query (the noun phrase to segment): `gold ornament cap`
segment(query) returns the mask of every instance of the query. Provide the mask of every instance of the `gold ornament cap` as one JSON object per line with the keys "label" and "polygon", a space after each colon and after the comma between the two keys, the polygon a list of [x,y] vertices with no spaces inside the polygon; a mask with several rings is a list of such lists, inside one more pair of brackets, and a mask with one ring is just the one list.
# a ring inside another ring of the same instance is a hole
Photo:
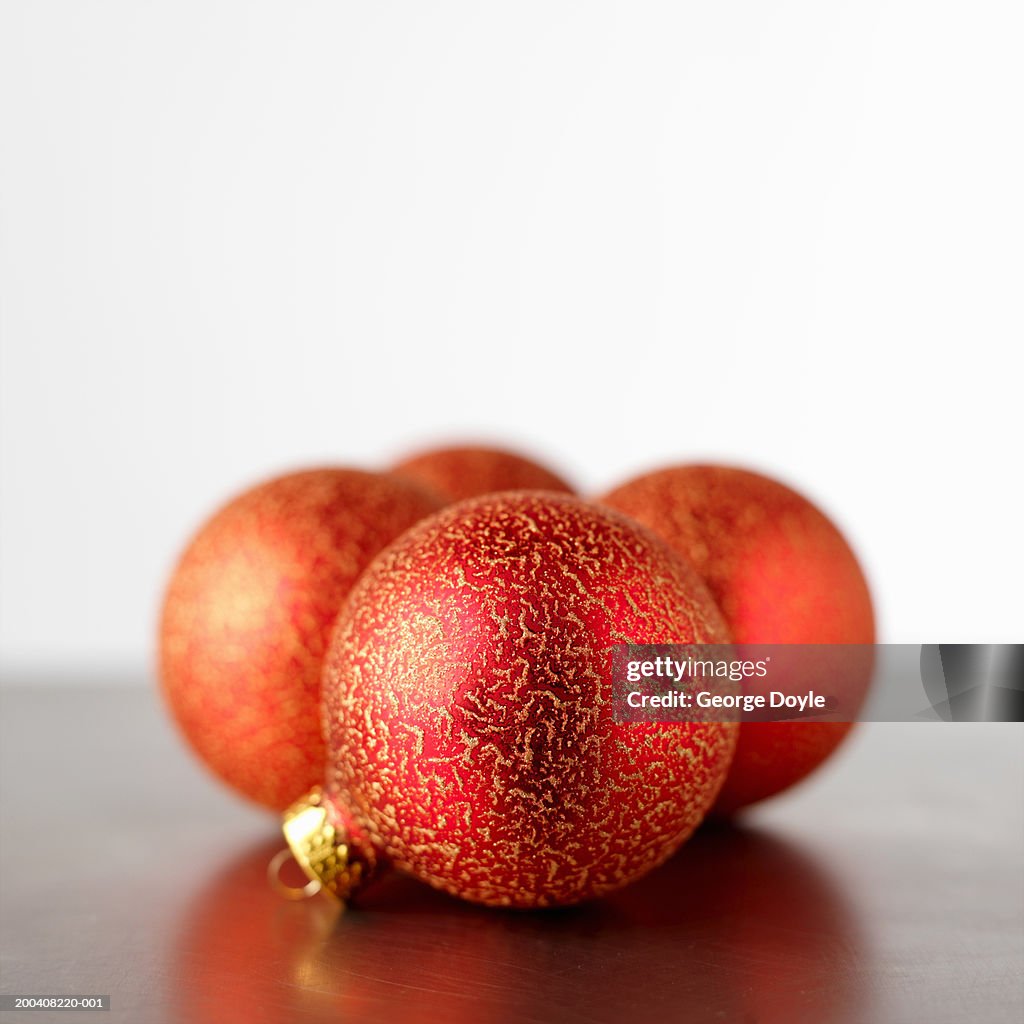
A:
{"label": "gold ornament cap", "polygon": [[[336,828],[329,819],[325,796],[321,787],[314,787],[311,791],[284,811],[282,829],[289,847],[275,856],[268,866],[269,877],[279,892],[291,899],[306,899],[321,892],[343,903],[372,876],[376,867],[376,856],[370,844],[355,841],[344,828]],[[279,878],[280,868],[289,857],[293,858],[310,881],[305,887],[296,888],[285,885]]]}

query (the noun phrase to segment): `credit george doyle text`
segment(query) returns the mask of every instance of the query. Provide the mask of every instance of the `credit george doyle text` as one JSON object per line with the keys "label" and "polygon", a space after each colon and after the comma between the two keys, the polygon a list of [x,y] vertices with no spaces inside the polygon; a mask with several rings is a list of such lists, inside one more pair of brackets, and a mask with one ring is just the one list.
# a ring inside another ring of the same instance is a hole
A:
{"label": "credit george doyle text", "polygon": [[619,644],[611,649],[613,716],[616,722],[800,721],[1021,721],[1024,711],[1024,647],[1016,645],[802,644],[716,644],[640,645]]}

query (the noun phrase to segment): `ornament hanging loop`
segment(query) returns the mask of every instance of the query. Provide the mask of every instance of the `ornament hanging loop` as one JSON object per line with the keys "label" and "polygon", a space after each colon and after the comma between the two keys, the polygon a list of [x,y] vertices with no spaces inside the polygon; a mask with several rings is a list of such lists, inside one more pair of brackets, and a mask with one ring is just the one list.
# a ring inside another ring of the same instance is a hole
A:
{"label": "ornament hanging loop", "polygon": [[272,858],[267,867],[267,874],[270,884],[280,895],[289,900],[300,901],[311,898],[319,893],[323,887],[320,879],[312,879],[301,887],[290,886],[284,883],[280,876],[280,871],[284,864],[290,860],[294,860],[291,848],[285,847]]}
{"label": "ornament hanging loop", "polygon": [[[282,827],[289,849],[278,854],[271,863],[271,884],[288,899],[305,899],[320,892],[343,905],[353,893],[367,882],[376,869],[376,854],[368,843],[355,840],[345,825],[332,823],[323,791],[319,786],[315,788],[285,811]],[[304,888],[298,889],[283,885],[279,877],[280,868],[290,855],[310,880]]]}

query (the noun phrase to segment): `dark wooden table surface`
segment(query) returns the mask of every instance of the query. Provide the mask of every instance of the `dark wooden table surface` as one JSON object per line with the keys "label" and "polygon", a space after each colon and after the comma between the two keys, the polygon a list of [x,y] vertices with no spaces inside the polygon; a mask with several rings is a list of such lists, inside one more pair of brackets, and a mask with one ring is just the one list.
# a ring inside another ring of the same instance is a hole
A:
{"label": "dark wooden table surface", "polygon": [[14,1012],[0,1014],[0,1024],[19,1021],[246,1022],[596,1022],[1018,1022],[1024,1018],[1024,725],[865,725],[833,764],[801,789],[751,812],[739,827],[705,829],[662,870],[602,903],[548,913],[495,912],[470,907],[397,877],[382,883],[363,908],[337,915],[322,898],[299,904],[284,902],[265,883],[265,863],[281,845],[273,818],[240,803],[203,774],[185,751],[148,687],[7,687],[0,694],[2,757],[0,885],[3,993],[110,993],[112,1011]]}

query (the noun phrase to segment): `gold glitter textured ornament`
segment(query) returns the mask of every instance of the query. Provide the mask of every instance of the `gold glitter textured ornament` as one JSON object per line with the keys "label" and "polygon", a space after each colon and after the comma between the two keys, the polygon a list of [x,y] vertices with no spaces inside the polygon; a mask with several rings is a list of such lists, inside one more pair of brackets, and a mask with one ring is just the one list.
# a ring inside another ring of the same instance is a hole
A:
{"label": "gold glitter textured ornament", "polygon": [[[874,644],[874,614],[867,582],[855,556],[837,527],[807,499],[774,479],[731,467],[690,465],[672,467],[640,476],[610,491],[600,502],[642,522],[692,563],[708,585],[726,619],[734,641],[741,644]],[[742,726],[733,765],[713,811],[723,816],[789,788],[824,763],[853,727],[850,722],[796,721],[784,722],[746,722]],[[872,674],[869,667],[859,677],[860,701],[865,698]]]}
{"label": "gold glitter textured ornament", "polygon": [[415,484],[382,474],[339,468],[324,468],[283,475],[254,487],[222,507],[196,534],[174,570],[166,591],[160,626],[160,677],[163,694],[181,730],[202,761],[234,789],[279,813],[318,780],[324,754],[318,715],[321,666],[331,626],[352,585],[374,556],[407,527],[438,508],[438,500]]}
{"label": "gold glitter textured ornament", "polygon": [[412,528],[376,558],[355,588],[339,619],[324,665],[323,710],[328,753],[323,805],[349,811],[378,851],[400,868],[447,892],[482,904],[527,907],[569,904],[608,893],[664,861],[693,831],[718,793],[735,744],[736,726],[729,723],[614,723],[611,710],[610,649],[616,643],[725,642],[728,638],[719,613],[695,573],[654,536],[623,517],[575,498],[548,492],[510,492],[460,502]]}
{"label": "gold glitter textured ornament", "polygon": [[392,472],[426,487],[448,503],[495,492],[518,489],[537,489],[573,493],[573,487],[544,465],[515,452],[486,446],[460,446],[424,451],[404,459],[393,467]]}

